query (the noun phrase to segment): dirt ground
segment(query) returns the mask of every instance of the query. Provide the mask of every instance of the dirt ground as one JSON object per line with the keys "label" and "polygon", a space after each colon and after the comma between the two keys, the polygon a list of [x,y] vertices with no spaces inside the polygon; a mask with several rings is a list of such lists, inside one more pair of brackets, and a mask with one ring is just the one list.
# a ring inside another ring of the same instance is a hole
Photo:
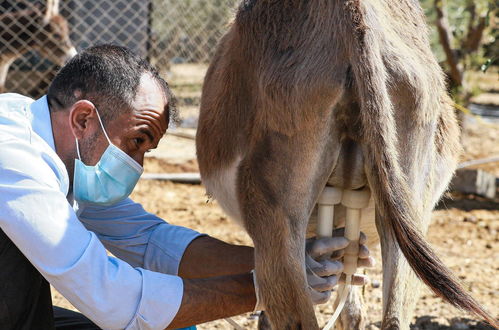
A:
{"label": "dirt ground", "polygon": [[[454,271],[471,293],[495,315],[499,316],[499,199],[492,201],[472,196],[464,196],[457,194],[448,194],[433,215],[433,221],[429,231],[428,239],[446,264]],[[251,241],[245,231],[229,219],[223,212],[216,201],[208,201],[203,186],[179,184],[163,181],[141,180],[132,195],[134,200],[143,204],[146,210],[156,214],[173,224],[189,227],[230,243],[252,245]],[[423,288],[418,302],[413,321],[412,329],[489,329],[473,317],[456,309],[445,303],[426,288]],[[161,143],[159,149],[148,154],[145,163],[145,173],[198,172],[193,140],[168,135]],[[499,155],[499,124],[486,124],[476,123],[466,125],[462,140],[465,150],[462,161]],[[366,271],[371,281],[363,290],[367,310],[369,329],[379,329],[381,318],[381,299],[382,295],[381,282],[380,252],[378,247],[372,247],[371,251],[378,263],[377,268]],[[179,103],[188,109],[181,117],[188,127],[195,126],[197,112],[195,106],[199,97],[199,91],[190,79],[180,80],[175,86],[177,94],[184,94]],[[323,326],[332,313],[332,308],[330,304],[317,307],[316,312],[320,324]],[[233,318],[245,328],[255,329],[256,317],[247,314]],[[233,329],[226,321],[221,320],[199,325],[197,329]],[[53,298],[56,305],[74,309],[59,293],[53,290]],[[499,163],[479,166],[499,177]],[[192,135],[196,133],[194,129],[184,128],[181,132]],[[196,75],[203,76],[195,70]]]}

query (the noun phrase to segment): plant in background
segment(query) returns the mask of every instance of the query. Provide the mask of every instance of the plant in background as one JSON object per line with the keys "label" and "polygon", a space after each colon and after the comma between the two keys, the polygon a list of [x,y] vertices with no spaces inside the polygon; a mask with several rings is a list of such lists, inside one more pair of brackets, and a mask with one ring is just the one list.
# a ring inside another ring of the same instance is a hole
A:
{"label": "plant in background", "polygon": [[151,17],[153,34],[153,49],[157,49],[158,54],[152,54],[153,60],[159,67],[168,66],[170,61],[177,63],[187,62],[196,63],[203,62],[207,63],[212,57],[219,39],[227,28],[238,0],[152,0],[152,13]]}
{"label": "plant in background", "polygon": [[494,64],[494,56],[499,50],[496,41],[498,35],[496,18],[497,6],[495,0],[420,0],[430,23],[434,22],[435,27],[432,31],[432,47],[448,77],[450,89],[455,98],[466,104],[473,91],[467,83],[467,72],[472,71],[486,70],[489,66]]}

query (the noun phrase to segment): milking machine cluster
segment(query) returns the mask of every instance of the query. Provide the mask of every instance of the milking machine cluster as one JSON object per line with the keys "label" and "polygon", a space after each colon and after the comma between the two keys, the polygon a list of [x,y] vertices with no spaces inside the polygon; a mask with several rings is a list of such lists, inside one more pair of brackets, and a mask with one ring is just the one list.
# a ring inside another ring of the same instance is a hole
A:
{"label": "milking machine cluster", "polygon": [[340,313],[343,308],[349,292],[351,288],[352,278],[357,268],[357,263],[359,251],[361,209],[368,207],[370,196],[370,192],[367,188],[360,190],[344,190],[333,187],[325,187],[318,200],[318,220],[316,233],[318,238],[331,237],[333,233],[334,221],[334,209],[336,205],[343,205],[346,209],[345,229],[344,235],[349,241],[349,245],[346,247],[343,259],[344,271],[346,278],[345,283],[340,285],[338,290],[337,307],[332,316],[323,330],[328,330],[332,329]]}

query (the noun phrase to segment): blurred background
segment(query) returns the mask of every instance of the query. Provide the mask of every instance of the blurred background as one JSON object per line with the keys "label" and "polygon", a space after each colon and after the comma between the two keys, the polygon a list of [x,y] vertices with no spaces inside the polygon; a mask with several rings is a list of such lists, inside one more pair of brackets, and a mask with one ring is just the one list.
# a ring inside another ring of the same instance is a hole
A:
{"label": "blurred background", "polygon": [[[146,176],[140,181],[132,197],[150,211],[173,223],[193,228],[232,243],[250,245],[251,241],[244,231],[229,220],[214,200],[208,203],[204,188],[200,185],[193,138],[196,131],[202,81],[219,39],[230,23],[240,0],[21,0],[0,0],[0,92],[16,92],[36,98],[44,94],[57,69],[73,54],[73,47],[78,51],[97,43],[113,43],[127,46],[153,63],[169,83],[178,99],[181,123],[172,129],[157,149],[148,154],[145,163]],[[432,48],[448,78],[449,89],[462,125],[462,142],[465,152],[462,157],[460,169],[452,187],[434,213],[434,220],[429,232],[429,239],[441,256],[478,300],[499,316],[499,201],[497,192],[499,172],[499,36],[496,0],[421,0],[428,24]],[[424,288],[413,321],[412,329],[490,329],[445,303]],[[379,267],[368,272],[373,282],[364,288],[364,298],[369,309],[368,318],[369,329],[379,329],[381,316],[381,272]],[[199,329],[232,329],[224,320],[200,325]],[[317,315],[322,325],[332,311],[331,306],[320,306]],[[53,289],[53,303],[72,309],[72,305]],[[255,319],[247,314],[236,318],[244,327],[254,327]],[[373,253],[379,261],[379,250],[374,248]]]}
{"label": "blurred background", "polygon": [[[46,49],[46,54],[40,53],[40,48],[46,48],[46,39],[51,36],[65,34],[61,30],[45,28],[49,23],[44,18],[48,10],[63,17],[67,22],[70,42],[79,50],[95,44],[104,43],[113,43],[127,46],[157,66],[165,76],[174,64],[205,64],[209,62],[218,40],[226,29],[237,1],[233,0],[83,0],[44,1],[26,0],[21,1],[0,0],[0,39],[1,59],[8,51],[21,55],[10,65],[4,89],[36,97],[43,95],[59,64],[53,56],[61,45],[51,45],[51,49]],[[57,5],[57,10],[51,11],[53,5]]]}

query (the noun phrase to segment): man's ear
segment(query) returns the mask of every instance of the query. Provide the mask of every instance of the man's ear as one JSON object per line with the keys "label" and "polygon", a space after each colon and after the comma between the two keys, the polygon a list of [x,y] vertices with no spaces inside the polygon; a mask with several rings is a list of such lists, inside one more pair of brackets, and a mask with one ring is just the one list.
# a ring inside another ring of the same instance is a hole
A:
{"label": "man's ear", "polygon": [[94,134],[96,128],[96,116],[95,107],[93,103],[87,100],[80,100],[75,102],[71,108],[69,116],[70,126],[74,136],[79,140]]}

